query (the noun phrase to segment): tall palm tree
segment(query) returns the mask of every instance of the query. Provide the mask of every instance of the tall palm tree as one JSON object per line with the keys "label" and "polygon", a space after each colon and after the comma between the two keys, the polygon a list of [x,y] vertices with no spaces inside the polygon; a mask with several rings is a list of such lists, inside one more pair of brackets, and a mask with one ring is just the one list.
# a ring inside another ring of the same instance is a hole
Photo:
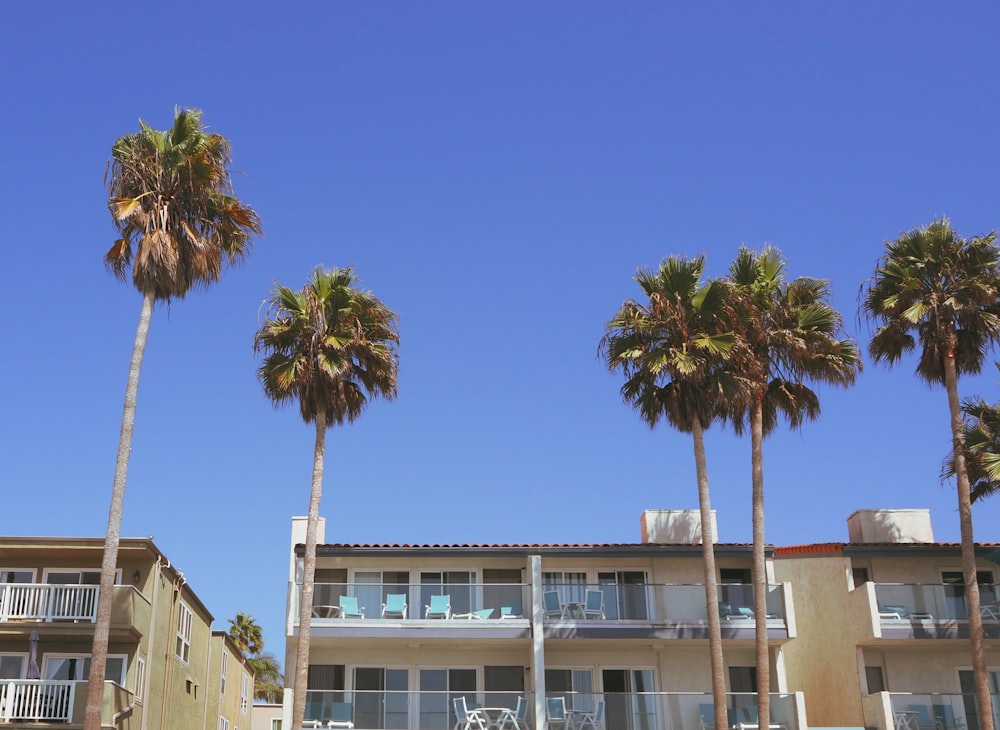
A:
{"label": "tall palm tree", "polygon": [[115,574],[140,371],[154,303],[184,297],[191,289],[218,281],[225,266],[238,262],[247,255],[253,234],[262,233],[257,213],[234,197],[229,171],[230,145],[223,136],[204,131],[201,111],[176,109],[172,128],[160,132],[140,121],[140,132],[119,137],[114,143],[106,177],[110,210],[120,235],[105,256],[105,264],[122,282],[130,278],[143,299],[130,363],[102,565],[85,716],[85,730],[99,730]]}
{"label": "tall palm tree", "polygon": [[1000,339],[1000,252],[996,244],[996,232],[971,238],[960,237],[944,217],[924,227],[913,229],[886,243],[875,272],[865,288],[861,307],[870,320],[878,324],[868,349],[874,360],[892,366],[919,346],[920,354],[915,374],[929,383],[943,385],[947,393],[960,522],[963,570],[967,603],[972,662],[981,730],[994,729],[984,652],[980,596],[976,573],[969,471],[965,457],[964,434],[958,387],[959,375],[980,372],[988,348]]}
{"label": "tall palm tree", "polygon": [[668,257],[656,271],[639,269],[634,277],[648,302],[626,301],[608,324],[600,345],[600,353],[611,371],[621,371],[626,379],[621,391],[623,399],[634,407],[651,428],[664,419],[680,431],[692,433],[698,487],[705,575],[705,590],[716,728],[728,727],[724,671],[710,495],[703,432],[720,414],[720,401],[735,394],[739,384],[722,369],[734,347],[735,337],[728,331],[726,286],[720,282],[701,283],[705,257],[692,258]]}
{"label": "tall palm tree", "polygon": [[269,703],[276,703],[280,701],[282,690],[281,686],[283,679],[278,661],[274,654],[270,652],[260,652],[248,658],[248,662],[254,670],[254,698]]}
{"label": "tall palm tree", "polygon": [[752,575],[755,608],[757,685],[759,717],[770,717],[770,667],[766,617],[767,581],[766,571],[763,454],[763,439],[773,431],[782,414],[793,429],[818,417],[820,410],[818,395],[803,381],[817,381],[846,386],[853,383],[861,369],[860,353],[855,341],[842,337],[842,318],[828,302],[828,282],[809,278],[799,278],[787,284],[784,279],[785,262],[779,250],[768,246],[758,253],[742,246],[730,269],[729,277],[738,306],[737,334],[746,346],[745,369],[739,373],[752,386],[750,399],[730,402],[738,407],[729,414],[736,432],[741,433],[749,428],[751,440],[753,552]]}
{"label": "tall palm tree", "polygon": [[277,406],[297,400],[303,421],[315,424],[314,464],[308,514],[295,669],[292,727],[302,728],[305,709],[319,511],[322,489],[326,427],[358,419],[372,396],[392,400],[397,394],[398,336],[396,315],[370,293],[356,289],[357,280],[351,268],[325,270],[319,266],[304,289],[297,291],[277,285],[271,296],[267,317],[255,336],[254,349],[265,356],[258,372],[265,394]]}
{"label": "tall palm tree", "polygon": [[229,619],[229,635],[240,650],[248,657],[259,654],[264,648],[262,629],[251,615],[239,611],[233,619]]}
{"label": "tall palm tree", "polygon": [[[1000,402],[991,405],[979,396],[962,400],[962,411],[965,416],[963,429],[967,468],[970,482],[970,496],[972,504],[978,500],[1000,492]],[[947,468],[943,476],[951,477],[955,475],[954,458],[948,458]]]}

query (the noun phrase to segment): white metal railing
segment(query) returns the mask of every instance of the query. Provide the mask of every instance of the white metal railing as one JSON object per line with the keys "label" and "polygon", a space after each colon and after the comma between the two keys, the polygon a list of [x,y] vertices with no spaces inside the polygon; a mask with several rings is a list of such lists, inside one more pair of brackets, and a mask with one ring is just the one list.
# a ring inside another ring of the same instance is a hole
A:
{"label": "white metal railing", "polygon": [[35,722],[70,722],[74,700],[76,682],[60,680],[4,680],[0,685],[0,722],[24,721]]}
{"label": "white metal railing", "polygon": [[39,621],[72,620],[95,621],[99,587],[94,585],[27,584],[2,584],[0,588],[0,622],[9,621],[35,620]]}

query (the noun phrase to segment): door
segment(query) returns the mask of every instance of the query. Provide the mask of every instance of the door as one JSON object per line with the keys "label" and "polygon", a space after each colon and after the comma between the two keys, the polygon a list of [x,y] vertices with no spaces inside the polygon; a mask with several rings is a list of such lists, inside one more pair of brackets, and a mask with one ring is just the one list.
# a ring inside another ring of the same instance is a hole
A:
{"label": "door", "polygon": [[627,620],[648,620],[649,616],[646,592],[646,574],[641,571],[619,571],[617,572],[598,572],[598,579],[601,589],[604,593],[605,613],[607,619],[612,620],[622,619]]}
{"label": "door", "polygon": [[[959,670],[959,679],[966,717],[968,730],[980,730],[979,716],[977,707],[973,674],[972,670]],[[1000,708],[998,708],[998,694],[1000,694],[1000,671],[988,671],[988,679],[993,709],[993,717],[994,727],[1000,727]]]}
{"label": "door", "polygon": [[476,701],[476,670],[472,668],[434,669],[419,669],[419,729],[424,730],[435,730],[456,726],[457,718],[454,711],[454,699],[464,696],[468,704]]}
{"label": "door", "polygon": [[408,726],[408,669],[370,668],[359,668],[354,669],[354,677],[355,727],[375,730],[405,730]]}
{"label": "door", "polygon": [[467,571],[447,571],[443,572],[421,572],[421,591],[420,618],[424,616],[426,606],[430,605],[432,595],[448,595],[452,614],[468,614],[472,612],[473,608],[472,586],[474,574]]}
{"label": "door", "polygon": [[[965,594],[964,575],[962,571],[943,571],[941,575],[944,586],[946,618],[951,619],[967,619],[968,615]],[[981,598],[981,605],[987,604],[994,595],[993,580],[993,575],[991,571],[977,571],[977,582],[980,586]]]}
{"label": "door", "polygon": [[604,669],[602,673],[606,716],[606,727],[624,730],[653,730],[657,729],[654,675],[653,670]]}

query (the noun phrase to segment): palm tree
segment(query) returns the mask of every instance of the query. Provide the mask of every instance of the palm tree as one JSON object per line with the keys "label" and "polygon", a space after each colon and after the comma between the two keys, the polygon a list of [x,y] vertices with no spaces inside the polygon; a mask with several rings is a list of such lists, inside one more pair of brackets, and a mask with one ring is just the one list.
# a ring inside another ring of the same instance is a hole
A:
{"label": "palm tree", "polygon": [[129,277],[142,296],[142,305],[130,363],[102,565],[85,716],[85,730],[99,730],[115,574],[140,371],[154,302],[184,297],[193,287],[208,286],[219,279],[225,265],[240,261],[247,255],[253,234],[262,233],[257,213],[234,197],[229,173],[230,145],[224,137],[204,131],[201,111],[175,109],[172,129],[158,132],[140,121],[140,132],[119,137],[114,143],[106,177],[110,210],[120,235],[105,256],[106,266],[123,282]]}
{"label": "palm tree", "polygon": [[252,616],[242,612],[238,612],[234,619],[229,619],[229,635],[240,650],[248,657],[258,654],[263,651],[264,643],[261,628]]}
{"label": "palm tree", "polygon": [[846,386],[853,383],[861,369],[860,353],[855,341],[841,337],[842,323],[840,315],[828,302],[828,282],[809,278],[799,278],[790,283],[784,281],[785,262],[779,250],[768,246],[758,253],[742,246],[730,269],[729,277],[738,306],[737,334],[746,346],[745,368],[739,374],[752,385],[750,400],[730,402],[737,407],[728,416],[738,434],[749,428],[751,440],[753,552],[752,575],[755,611],[758,708],[760,717],[770,717],[770,662],[766,621],[767,577],[766,572],[763,455],[763,439],[773,431],[782,414],[793,429],[819,417],[819,397],[803,381],[812,380]]}
{"label": "palm tree", "polygon": [[981,730],[994,730],[984,652],[980,596],[976,573],[969,473],[965,456],[963,423],[958,388],[959,375],[980,372],[988,348],[1000,339],[1000,257],[995,232],[971,238],[960,237],[945,217],[922,228],[913,229],[888,242],[864,293],[862,307],[868,318],[878,324],[868,349],[874,360],[892,366],[919,346],[921,351],[915,374],[929,383],[943,385],[947,394],[958,499],[963,569],[967,604],[973,671]]}
{"label": "palm tree", "polygon": [[254,698],[269,703],[277,703],[280,699],[282,692],[282,684],[283,678],[277,658],[271,652],[261,652],[248,658],[248,662],[254,670]]}
{"label": "palm tree", "polygon": [[277,285],[271,296],[267,318],[255,335],[254,348],[265,355],[258,372],[266,395],[277,406],[297,400],[303,420],[315,424],[314,464],[307,525],[295,670],[292,727],[302,727],[305,709],[318,521],[322,486],[326,432],[328,425],[352,422],[360,416],[371,397],[394,398],[397,392],[398,336],[396,315],[372,294],[356,289],[357,280],[351,268],[325,270],[320,266],[301,292]]}
{"label": "palm tree", "polygon": [[[970,496],[972,504],[978,500],[1000,492],[1000,402],[991,405],[979,396],[962,400],[962,411],[965,416],[963,428],[966,460],[970,483]],[[948,459],[947,468],[943,476],[955,476],[954,457]]]}
{"label": "palm tree", "polygon": [[698,486],[705,576],[705,587],[715,719],[716,728],[728,727],[725,684],[714,548],[714,536],[703,432],[719,415],[721,401],[736,394],[739,384],[722,369],[737,340],[727,329],[727,288],[722,282],[701,283],[705,257],[687,258],[671,257],[662,262],[657,272],[639,269],[634,277],[649,303],[627,300],[607,325],[599,350],[610,371],[622,371],[626,380],[620,391],[624,401],[632,405],[652,429],[664,418],[675,428],[692,434]]}

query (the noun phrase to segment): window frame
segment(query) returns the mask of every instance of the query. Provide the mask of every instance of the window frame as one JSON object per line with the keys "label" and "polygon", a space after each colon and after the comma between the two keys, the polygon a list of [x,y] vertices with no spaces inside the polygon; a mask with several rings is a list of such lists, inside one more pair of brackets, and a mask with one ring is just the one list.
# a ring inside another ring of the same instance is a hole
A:
{"label": "window frame", "polygon": [[174,656],[186,665],[190,665],[191,644],[194,614],[190,607],[182,601],[178,601],[178,617],[175,635],[176,635],[175,652]]}

